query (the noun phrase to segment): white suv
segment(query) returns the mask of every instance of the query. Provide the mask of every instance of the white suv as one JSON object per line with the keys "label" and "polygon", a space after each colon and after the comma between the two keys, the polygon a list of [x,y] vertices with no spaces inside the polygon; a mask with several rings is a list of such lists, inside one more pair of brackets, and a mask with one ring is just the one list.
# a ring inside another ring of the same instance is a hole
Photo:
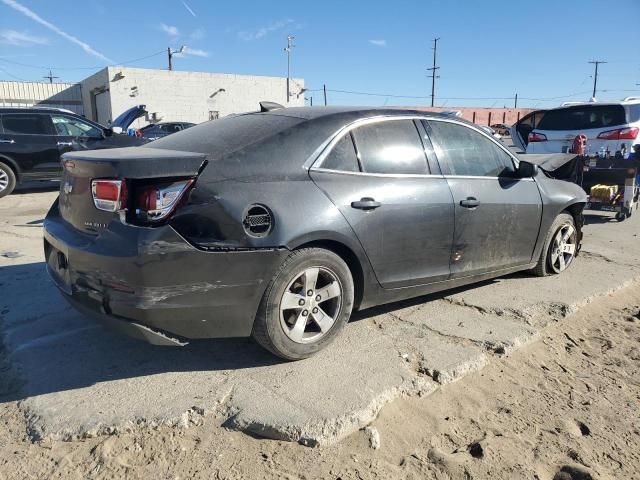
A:
{"label": "white suv", "polygon": [[510,128],[514,145],[527,153],[567,153],[577,135],[583,134],[587,136],[587,153],[592,154],[609,152],[612,156],[619,151],[633,152],[633,145],[640,144],[640,97],[629,97],[620,102],[606,103],[594,102],[564,105],[555,109],[534,111],[524,117]]}

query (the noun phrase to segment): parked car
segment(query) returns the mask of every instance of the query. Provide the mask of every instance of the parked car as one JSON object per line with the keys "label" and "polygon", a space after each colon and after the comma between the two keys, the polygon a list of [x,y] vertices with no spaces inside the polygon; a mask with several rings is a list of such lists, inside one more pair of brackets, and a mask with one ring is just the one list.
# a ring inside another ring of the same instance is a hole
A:
{"label": "parked car", "polygon": [[10,194],[18,183],[59,179],[62,173],[60,158],[65,152],[80,150],[112,148],[143,144],[141,140],[125,135],[114,134],[114,130],[124,131],[135,118],[126,115],[113,123],[112,128],[108,128],[66,110],[50,108],[10,108],[0,107],[0,197]]}
{"label": "parked car", "polygon": [[49,274],[72,305],[123,331],[156,344],[182,345],[194,338],[250,336],[281,358],[293,360],[310,356],[330,343],[349,320],[352,311],[526,270],[540,276],[560,273],[571,265],[580,247],[584,191],[575,184],[553,179],[531,163],[517,159],[509,150],[475,125],[458,118],[410,110],[339,107],[304,107],[238,115],[200,124],[141,147],[65,154],[60,194],[44,220],[45,253]]}
{"label": "parked car", "polygon": [[640,97],[629,97],[621,102],[605,103],[593,102],[567,105],[552,109],[535,111],[525,116],[512,127],[512,138],[515,145],[527,153],[566,153],[571,147],[576,135],[583,134],[587,136],[587,152],[591,154],[608,152],[612,155],[619,151],[631,152],[634,145],[640,144]]}
{"label": "parked car", "polygon": [[494,137],[495,139],[500,140],[502,137],[502,135],[494,130],[492,127],[486,126],[481,126],[479,127],[483,130],[488,134]]}
{"label": "parked car", "polygon": [[194,123],[184,122],[160,122],[162,123],[151,124],[139,129],[139,136],[150,141],[155,140],[191,127],[195,125]]}
{"label": "parked car", "polygon": [[495,124],[490,126],[498,133],[502,136],[506,136],[510,135],[510,127],[504,124]]}

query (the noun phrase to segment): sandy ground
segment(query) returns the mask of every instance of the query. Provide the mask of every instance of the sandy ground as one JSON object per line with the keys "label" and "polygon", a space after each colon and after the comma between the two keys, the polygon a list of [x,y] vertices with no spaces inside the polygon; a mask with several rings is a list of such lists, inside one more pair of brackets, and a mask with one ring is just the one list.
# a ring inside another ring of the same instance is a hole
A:
{"label": "sandy ground", "polygon": [[370,478],[445,479],[537,479],[541,480],[632,479],[640,477],[640,289],[638,283],[615,293],[599,298],[563,320],[549,325],[536,341],[451,384],[445,385],[429,396],[402,398],[386,406],[371,426],[372,430],[356,432],[336,445],[311,448],[292,443],[254,438],[242,433],[225,429],[215,417],[205,417],[202,424],[188,429],[145,428],[138,431],[69,442],[47,440],[32,444],[25,431],[25,420],[15,401],[0,404],[0,478],[153,478],[166,479],[189,478],[225,479],[248,478],[299,478],[366,479]]}

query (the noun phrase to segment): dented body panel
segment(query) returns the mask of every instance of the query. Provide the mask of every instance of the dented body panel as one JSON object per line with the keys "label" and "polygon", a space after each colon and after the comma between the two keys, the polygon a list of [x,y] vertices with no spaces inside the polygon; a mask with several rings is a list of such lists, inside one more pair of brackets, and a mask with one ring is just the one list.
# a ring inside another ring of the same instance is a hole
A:
{"label": "dented body panel", "polygon": [[[297,248],[312,245],[333,250],[346,260],[356,284],[356,309],[451,288],[530,268],[536,263],[552,221],[563,210],[571,211],[579,228],[586,194],[574,184],[550,178],[541,170],[532,178],[465,177],[441,174],[435,152],[427,152],[430,175],[365,175],[324,170],[313,165],[347,127],[363,119],[399,116],[426,119],[438,114],[390,109],[294,108],[217,120],[199,125],[137,148],[65,155],[65,175],[59,199],[52,207],[44,222],[45,250],[49,272],[64,296],[80,309],[119,325],[131,335],[161,344],[182,345],[186,339],[249,335],[265,289],[286,257]],[[170,218],[156,225],[141,225],[132,220],[132,209],[109,213],[98,211],[92,204],[90,186],[92,178],[121,178],[135,193],[135,182],[164,177],[195,178],[193,186]],[[247,219],[253,207],[259,208],[271,222],[265,234],[251,231]],[[353,202],[373,195],[382,204],[378,210],[354,209]],[[477,195],[482,201],[478,208],[461,208],[460,201]],[[222,129],[219,138],[209,132],[213,127]],[[253,131],[237,130],[247,124]]]}

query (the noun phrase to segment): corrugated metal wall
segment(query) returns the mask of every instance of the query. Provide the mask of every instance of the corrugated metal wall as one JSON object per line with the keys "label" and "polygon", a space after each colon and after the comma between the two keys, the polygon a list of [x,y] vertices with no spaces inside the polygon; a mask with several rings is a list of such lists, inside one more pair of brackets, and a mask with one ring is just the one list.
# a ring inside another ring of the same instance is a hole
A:
{"label": "corrugated metal wall", "polygon": [[24,82],[0,81],[0,106],[13,107],[29,107],[38,105],[50,107],[65,108],[81,115],[84,114],[80,84],[60,83]]}

